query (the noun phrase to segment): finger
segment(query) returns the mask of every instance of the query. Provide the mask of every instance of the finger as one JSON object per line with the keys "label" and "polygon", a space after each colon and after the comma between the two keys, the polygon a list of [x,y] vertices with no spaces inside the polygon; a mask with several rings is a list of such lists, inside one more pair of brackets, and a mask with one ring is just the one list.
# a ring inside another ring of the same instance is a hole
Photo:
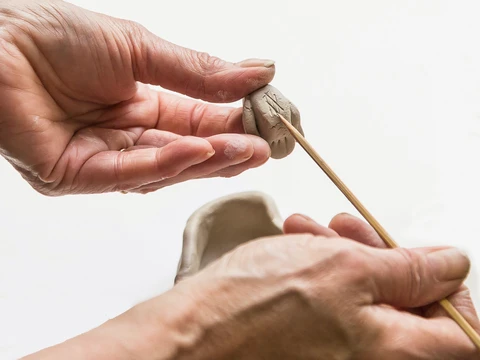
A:
{"label": "finger", "polygon": [[232,102],[240,99],[257,89],[267,84],[273,79],[275,72],[274,62],[267,60],[248,60],[234,64],[209,55],[179,46],[159,38],[141,26],[129,22],[127,32],[130,39],[133,71],[136,80],[141,82],[155,85],[196,98],[211,102]]}
{"label": "finger", "polygon": [[222,106],[200,102],[196,100],[183,98],[177,95],[160,92],[162,93],[158,93],[159,101],[159,118],[156,129],[169,131],[182,135],[189,135],[205,137],[223,133],[237,133],[244,134],[242,119],[242,109],[238,108]]}
{"label": "finger", "polygon": [[467,256],[457,249],[445,247],[412,249],[378,249],[367,247],[361,249],[366,256],[362,257],[362,277],[370,280],[363,283],[365,289],[371,296],[370,300],[376,303],[383,303],[394,306],[409,308],[424,306],[449,296],[459,288],[468,274],[470,267],[470,262]]}
{"label": "finger", "polygon": [[246,161],[237,165],[233,165],[219,170],[210,174],[198,177],[203,179],[210,178],[232,178],[240,175],[246,171],[259,167],[269,160],[263,156],[264,155],[260,156],[254,155],[254,156]]}
{"label": "finger", "polygon": [[319,224],[310,218],[304,215],[298,214],[294,214],[286,219],[283,226],[284,232],[286,234],[292,234],[309,233],[313,235],[319,236],[332,237],[337,237],[338,235],[334,230],[330,229]]}
{"label": "finger", "polygon": [[[209,142],[201,138],[189,137],[183,137],[161,148],[140,149],[131,151],[120,152],[116,151],[104,151],[98,153],[85,162],[76,177],[76,184],[88,184],[88,192],[100,192],[126,190],[156,181],[174,177],[186,169],[196,164],[202,163],[214,155],[214,150]],[[77,189],[81,192],[85,189]]]}
{"label": "finger", "polygon": [[[473,302],[471,298],[469,289],[463,284],[458,290],[448,297],[448,299],[453,306],[462,314],[470,325],[480,334],[480,322]],[[436,303],[429,306],[424,310],[424,316],[431,318],[446,317],[450,317],[440,304]]]}
{"label": "finger", "polygon": [[162,131],[166,131],[180,135],[188,135],[206,137],[224,133],[234,133],[245,134],[242,118],[243,108],[211,104],[165,92],[156,91],[140,84],[137,93],[134,98],[119,104],[105,111],[90,114],[88,119],[101,122],[104,128],[122,129],[129,128],[133,122],[143,128],[154,128]]}
{"label": "finger", "polygon": [[256,168],[266,163],[270,159],[271,150],[267,143],[262,139],[258,137],[251,137],[252,141],[254,145],[254,153],[251,158],[244,162],[234,165],[228,166],[219,170],[201,177],[204,178],[209,178],[218,177],[229,178],[240,175],[242,173],[250,169]]}
{"label": "finger", "polygon": [[374,306],[368,309],[369,314],[375,318],[376,327],[380,329],[378,337],[375,341],[376,346],[373,351],[369,352],[370,357],[364,358],[381,359],[410,359],[463,360],[478,359],[479,355],[475,346],[457,324],[450,319],[445,318],[427,319],[392,309]]}
{"label": "finger", "polygon": [[[341,236],[356,240],[373,247],[386,248],[386,244],[381,239],[373,228],[366,222],[349,214],[339,214],[333,218],[329,226],[337,231]],[[450,297],[455,307],[459,307],[459,311],[463,314],[472,325],[479,325],[477,316],[472,302],[469,296],[466,296],[465,291],[457,291]],[[437,304],[425,308],[409,309],[409,311],[418,315],[433,317],[436,316],[448,316],[441,306]],[[467,289],[463,285],[460,289]]]}
{"label": "finger", "polygon": [[215,151],[215,155],[203,163],[191,167],[185,170],[173,178],[167,179],[149,184],[132,190],[133,192],[146,193],[155,191],[161,188],[192,179],[197,178],[205,177],[220,170],[236,164],[244,163],[253,156],[258,145],[263,146],[262,139],[254,136],[231,134],[214,135],[207,139]]}
{"label": "finger", "polygon": [[350,214],[343,213],[335,216],[330,222],[329,227],[341,236],[357,241],[369,246],[380,248],[387,248],[387,246],[374,229],[366,222]]}
{"label": "finger", "polygon": [[182,136],[171,132],[158,130],[154,129],[149,129],[142,133],[142,134],[138,139],[135,144],[137,146],[148,146],[160,148],[165,146],[183,137]]}

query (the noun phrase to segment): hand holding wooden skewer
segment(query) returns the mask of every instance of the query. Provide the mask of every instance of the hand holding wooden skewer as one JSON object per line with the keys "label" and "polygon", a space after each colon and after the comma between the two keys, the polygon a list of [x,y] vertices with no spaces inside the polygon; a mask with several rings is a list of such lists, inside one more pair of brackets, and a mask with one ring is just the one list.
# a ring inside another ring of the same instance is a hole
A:
{"label": "hand holding wooden skewer", "polygon": [[[315,150],[297,130],[293,125],[288,122],[282,115],[277,113],[278,116],[290,132],[295,139],[300,145],[317,164],[347,198],[365,219],[375,230],[384,242],[391,248],[396,248],[399,246],[388,233],[343,182]],[[480,348],[480,336],[466,320],[462,315],[446,298],[438,302],[451,317],[464,331],[469,337],[479,350]]]}

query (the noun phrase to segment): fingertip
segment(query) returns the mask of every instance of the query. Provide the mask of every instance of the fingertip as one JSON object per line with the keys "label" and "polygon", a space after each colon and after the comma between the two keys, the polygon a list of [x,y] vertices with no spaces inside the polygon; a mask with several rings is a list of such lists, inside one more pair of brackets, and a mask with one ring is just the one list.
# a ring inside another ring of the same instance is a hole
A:
{"label": "fingertip", "polygon": [[340,213],[333,217],[328,226],[331,229],[337,232],[341,236],[364,244],[370,246],[380,248],[386,248],[387,246],[374,229],[365,221],[355,216],[348,213]]}
{"label": "fingertip", "polygon": [[299,213],[295,213],[291,215],[285,220],[288,221],[305,220],[310,221],[314,221],[314,220],[306,215]]}
{"label": "fingertip", "polygon": [[283,228],[286,234],[307,233],[317,236],[332,237],[339,236],[336,232],[330,229],[319,224],[309,217],[305,215],[296,213],[292,215],[285,220]]}
{"label": "fingertip", "polygon": [[293,221],[295,221],[296,217],[301,216],[301,214],[296,213],[294,214],[293,214],[287,217],[284,222],[284,228],[285,230],[285,226],[291,225],[289,224]]}
{"label": "fingertip", "polygon": [[346,224],[345,223],[353,219],[356,220],[356,219],[353,215],[346,213],[339,213],[332,218],[328,226],[333,229],[335,228],[342,227]]}
{"label": "fingertip", "polygon": [[162,148],[157,149],[157,159],[158,167],[162,169],[163,176],[162,179],[171,178],[176,176],[181,172],[195,165],[203,163],[215,155],[215,151],[210,143],[206,140],[201,138],[190,136],[186,136],[174,141]]}
{"label": "fingertip", "polygon": [[[266,142],[263,139],[256,136],[248,135],[240,135],[251,141],[253,148],[253,154],[249,158],[245,160],[235,161],[235,164],[231,165],[227,165],[223,168],[218,170],[209,176],[219,176],[227,178],[233,177],[239,175],[245,171],[251,169],[256,168],[264,164],[269,160],[270,156],[270,148]],[[228,163],[231,161],[227,159]]]}
{"label": "fingertip", "polygon": [[228,160],[233,161],[245,161],[249,159],[253,156],[254,152],[254,144],[249,138],[242,135],[232,135],[225,143],[224,149],[223,153]]}
{"label": "fingertip", "polygon": [[218,103],[224,103],[236,101],[245,97],[254,91],[268,84],[273,80],[276,71],[274,64],[269,67],[262,66],[252,67],[243,67],[235,66],[225,71],[212,76],[208,81],[208,87],[220,89],[214,93],[214,97],[211,101]]}
{"label": "fingertip", "polygon": [[248,68],[258,67],[271,68],[275,66],[275,61],[267,59],[258,59],[253,58],[249,59],[246,59],[235,64],[236,65],[241,67]]}
{"label": "fingertip", "polygon": [[252,143],[254,151],[255,162],[259,164],[259,165],[265,163],[270,158],[271,154],[271,149],[267,142],[262,138],[258,136],[251,135],[247,135],[248,138]]}
{"label": "fingertip", "polygon": [[247,89],[247,94],[243,95],[245,96],[258,89],[269,84],[273,79],[275,75],[276,71],[275,65],[270,67],[259,67],[251,69],[246,80]]}
{"label": "fingertip", "polygon": [[179,140],[186,143],[185,144],[190,147],[192,152],[194,152],[195,158],[201,159],[205,160],[210,158],[216,154],[215,150],[212,145],[208,140],[198,137],[190,136],[186,136]]}
{"label": "fingertip", "polygon": [[[470,270],[471,263],[467,254],[462,250],[452,247],[437,249],[427,253],[428,264],[434,273],[437,280],[442,282],[457,281],[462,282],[467,277]],[[425,250],[422,249],[418,250],[411,250],[413,251],[417,251],[423,254]]]}
{"label": "fingertip", "polygon": [[295,233],[294,229],[297,229],[299,224],[301,224],[305,221],[307,217],[302,214],[297,213],[290,215],[284,222],[283,227],[284,233],[288,234]]}

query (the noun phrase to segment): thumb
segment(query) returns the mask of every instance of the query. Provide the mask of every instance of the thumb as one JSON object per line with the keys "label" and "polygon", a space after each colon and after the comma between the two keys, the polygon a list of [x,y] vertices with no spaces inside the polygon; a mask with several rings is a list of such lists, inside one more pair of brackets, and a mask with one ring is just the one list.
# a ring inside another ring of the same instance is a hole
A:
{"label": "thumb", "polygon": [[156,85],[195,98],[211,102],[223,103],[237,101],[250,93],[267,84],[273,79],[275,72],[274,62],[269,60],[251,59],[236,63],[231,63],[210,55],[175,45],[156,36],[140,25],[132,22],[127,25],[133,28],[126,32],[128,34],[134,74],[136,80],[147,84]]}
{"label": "thumb", "polygon": [[468,274],[470,267],[470,262],[467,256],[459,250],[454,248],[437,247],[435,248],[405,249],[386,250],[370,248],[372,252],[376,253],[375,260],[371,261],[372,269],[369,285],[374,302],[388,304],[393,306],[410,308],[424,306],[447,297],[458,289]]}

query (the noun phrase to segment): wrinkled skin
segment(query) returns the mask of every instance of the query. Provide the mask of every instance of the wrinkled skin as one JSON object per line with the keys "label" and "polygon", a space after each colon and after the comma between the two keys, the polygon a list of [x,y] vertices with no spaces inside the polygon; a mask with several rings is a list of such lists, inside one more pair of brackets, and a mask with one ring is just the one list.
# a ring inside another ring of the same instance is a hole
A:
{"label": "wrinkled skin", "polygon": [[246,133],[262,137],[269,145],[271,149],[271,157],[275,159],[280,159],[286,157],[294,150],[295,144],[295,139],[279,119],[277,114],[281,115],[297,129],[303,136],[304,134],[301,124],[301,119],[299,111],[296,106],[277,89],[271,85],[267,85],[250,94],[244,99],[243,116],[243,124]]}
{"label": "wrinkled skin", "polygon": [[122,191],[144,193],[194,178],[235,175],[264,163],[270,156],[269,146],[262,139],[244,134],[242,123],[242,109],[221,107],[153,90],[145,84],[159,85],[169,90],[210,102],[224,103],[238,100],[272,80],[275,70],[272,62],[252,59],[235,64],[172,44],[155,36],[138,24],[88,11],[62,1],[2,0],[0,6],[0,152],[38,192],[48,195],[57,195]]}
{"label": "wrinkled skin", "polygon": [[[425,306],[453,293],[450,299],[479,332],[480,324],[467,290],[461,284],[468,271],[468,264],[458,256],[456,264],[444,259],[446,267],[435,273],[427,256],[445,248],[404,249],[388,250],[374,230],[360,220],[347,215],[340,215],[332,220],[329,228],[320,226],[308,218],[293,216],[285,222],[285,231],[290,236],[259,239],[252,243],[241,246],[201,273],[179,284],[178,292],[186,295],[195,294],[204,308],[197,318],[210,330],[202,341],[218,344],[225,340],[225,346],[212,347],[208,356],[197,357],[198,349],[192,347],[191,352],[185,351],[179,359],[352,359],[436,359],[479,359],[479,353],[461,329],[437,305]],[[210,298],[221,298],[222,302],[211,302]]]}
{"label": "wrinkled skin", "polygon": [[385,249],[383,243],[372,228],[362,221],[349,215],[343,214],[335,217],[326,228],[303,216],[295,215],[285,221],[284,230],[287,235],[259,239],[240,246],[192,277],[186,278],[167,293],[138,305],[115,319],[77,338],[32,356],[28,360],[65,358],[74,359],[92,358],[92,348],[97,359],[114,359],[237,360],[277,359],[282,360],[368,360],[377,359],[400,360],[471,360],[480,358],[474,345],[458,326],[436,305],[428,305],[447,296],[476,330],[480,332],[480,324],[467,289],[461,285],[469,270],[469,260],[460,252],[444,252],[445,248]]}

